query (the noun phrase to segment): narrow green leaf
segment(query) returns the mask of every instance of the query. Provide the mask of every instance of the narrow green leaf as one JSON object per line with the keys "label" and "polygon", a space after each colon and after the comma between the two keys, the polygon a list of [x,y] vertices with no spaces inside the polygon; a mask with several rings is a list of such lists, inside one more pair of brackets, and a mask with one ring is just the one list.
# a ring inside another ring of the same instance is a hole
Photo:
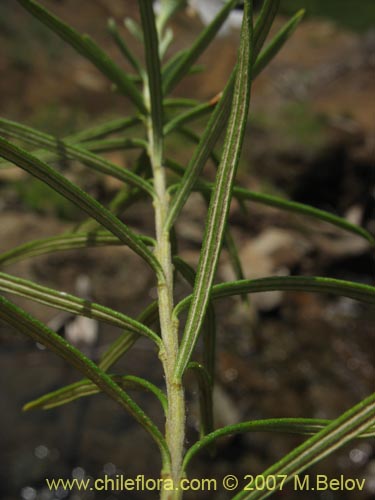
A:
{"label": "narrow green leaf", "polygon": [[164,135],[168,135],[170,133],[174,130],[185,124],[202,117],[211,112],[212,112],[213,108],[217,105],[218,99],[213,99],[208,102],[200,104],[189,110],[184,113],[180,113],[179,115],[168,122],[164,127],[163,131]]}
{"label": "narrow green leaf", "polygon": [[[143,139],[135,138],[116,138],[100,140],[92,140],[84,142],[81,146],[74,146],[75,151],[80,148],[82,154],[83,150],[86,151],[86,150],[94,153],[113,152],[111,151],[134,149],[146,149],[147,143]],[[86,164],[90,166],[90,160],[87,161],[82,159]],[[148,192],[150,189],[148,186]],[[143,183],[145,182],[143,179]]]}
{"label": "narrow green leaf", "polygon": [[13,327],[18,331],[49,348],[56,354],[64,359],[100,388],[105,393],[133,416],[138,423],[147,431],[159,447],[162,457],[163,464],[167,466],[170,462],[170,458],[168,448],[163,436],[157,427],[143,411],[122,388],[112,380],[110,376],[103,371],[94,363],[77,349],[56,333],[17,306],[16,306],[6,299],[0,296],[0,316],[2,320]]}
{"label": "narrow green leaf", "polygon": [[[173,31],[171,28],[167,28],[163,36],[161,36],[161,40],[159,46],[159,55],[161,61],[164,57],[166,53],[174,38]],[[158,32],[161,33],[161,31]]]}
{"label": "narrow green leaf", "polygon": [[142,29],[141,28],[138,23],[131,18],[127,17],[124,20],[124,25],[125,27],[134,38],[142,44],[144,42]]}
{"label": "narrow green leaf", "polygon": [[280,0],[264,0],[261,11],[255,25],[254,30],[254,58],[258,58],[257,57],[268,35],[273,23],[279,9],[280,4]]}
{"label": "narrow green leaf", "polygon": [[[245,275],[243,269],[243,268],[236,244],[234,240],[231,232],[227,224],[224,235],[224,246],[228,251],[230,263],[236,280],[240,280],[245,279]],[[245,303],[248,301],[247,295],[243,295],[242,298]]]}
{"label": "narrow green leaf", "polygon": [[[144,193],[137,188],[131,188],[128,184],[124,184],[117,192],[108,205],[109,210],[115,215],[119,215],[124,213],[128,207],[132,206],[136,202],[144,198]],[[145,150],[142,150],[133,165],[133,173],[146,179],[150,178],[149,158]],[[76,229],[76,231],[81,231],[81,230],[90,232],[98,230],[98,225],[96,221],[92,219],[89,219],[80,224]],[[151,246],[155,246],[155,241],[150,240]],[[143,239],[141,235],[138,236]]]}
{"label": "narrow green leaf", "polygon": [[[350,223],[345,219],[329,212],[305,204],[284,199],[277,196],[260,193],[236,186],[233,186],[233,196],[240,202],[245,201],[249,201],[277,208],[297,214],[310,216],[315,219],[324,221],[329,223],[344,230],[362,237],[372,245],[375,245],[375,237],[365,229],[355,224]],[[196,191],[200,191],[204,193],[210,194],[214,186],[213,184],[197,179],[192,189]],[[166,159],[165,165],[179,175],[184,176],[185,169],[172,160]],[[169,189],[174,189],[179,190],[181,183],[179,183]]]}
{"label": "narrow green leaf", "polygon": [[[213,427],[213,397],[212,393],[215,378],[216,358],[216,322],[215,311],[212,302],[210,301],[207,308],[203,332],[203,366],[199,369],[198,364],[190,363],[195,370],[204,370],[204,373],[197,374],[198,382],[202,390],[200,394],[201,420],[201,429],[202,433],[207,433],[212,431]],[[175,267],[188,283],[193,287],[196,277],[194,269],[179,257],[175,256],[173,260]]]}
{"label": "narrow green leaf", "polygon": [[[28,258],[52,253],[60,251],[105,246],[119,246],[124,244],[119,239],[111,233],[106,231],[93,231],[89,232],[81,232],[67,233],[62,235],[31,241],[18,246],[0,254],[0,265],[8,265],[12,263],[18,262]],[[152,238],[140,236],[141,241],[147,245],[154,246],[154,241]]]}
{"label": "narrow green leaf", "polygon": [[[198,178],[206,162],[211,155],[214,147],[224,127],[229,112],[232,96],[235,74],[235,69],[232,74],[218,104],[213,112],[191,160],[186,170],[179,189],[176,193],[171,205],[168,221],[168,229],[173,224],[185,203],[195,182]],[[294,16],[279,32],[267,47],[257,59],[252,72],[252,79],[254,79],[277,54],[302,19],[303,13],[302,11]],[[276,4],[274,0],[269,0],[268,5],[268,15],[264,17],[264,23],[261,22],[262,16],[257,20],[264,28],[258,29],[257,36],[253,38],[260,48],[262,44],[260,37],[267,36],[270,26],[268,21],[272,20],[276,12]],[[196,137],[185,130],[179,130],[181,131],[196,142]]]}
{"label": "narrow green leaf", "polygon": [[138,109],[142,112],[146,111],[142,96],[138,89],[124,71],[114,62],[110,58],[88,35],[81,35],[70,26],[59,19],[39,4],[33,0],[17,0],[21,5],[40,21],[51,29],[57,35],[72,46],[77,51],[91,62],[106,76],[117,86],[118,90],[128,96]]}
{"label": "narrow green leaf", "polygon": [[198,383],[199,393],[200,417],[200,438],[202,438],[213,431],[213,412],[212,389],[212,380],[204,366],[196,362],[190,362],[187,367],[194,373]]}
{"label": "narrow green leaf", "polygon": [[137,253],[141,257],[158,273],[163,273],[157,260],[147,247],[132,230],[118,219],[108,210],[92,197],[47,165],[20,148],[1,138],[0,139],[0,156],[1,156],[12,162],[47,184],[63,196],[68,199],[92,217]]}
{"label": "narrow green leaf", "polygon": [[199,101],[195,99],[180,97],[169,97],[171,98],[167,98],[163,99],[164,107],[173,108],[185,108],[194,107],[200,104],[200,101]]}
{"label": "narrow green leaf", "polygon": [[150,112],[152,125],[153,149],[159,151],[163,150],[161,144],[163,134],[163,98],[161,78],[160,63],[158,47],[159,47],[158,36],[152,4],[149,0],[139,0],[139,5],[142,23],[142,27],[144,36],[144,43],[147,73],[150,104]]}
{"label": "narrow green leaf", "polygon": [[[104,353],[99,363],[99,367],[104,371],[106,371],[118,361],[134,344],[140,336],[139,334],[126,330],[121,336],[117,338],[109,348]],[[158,302],[154,301],[137,317],[137,321],[149,327],[158,319]]]}
{"label": "narrow green leaf", "polygon": [[266,47],[260,54],[255,63],[254,68],[254,78],[260,74],[263,70],[278,53],[295,30],[298,26],[303,18],[305,12],[304,10],[300,10],[281,28],[271,41]]}
{"label": "narrow green leaf", "polygon": [[[254,420],[228,426],[219,429],[204,437],[191,446],[185,455],[183,467],[185,471],[188,465],[195,456],[199,452],[220,438],[237,434],[251,432],[268,432],[287,433],[305,435],[313,435],[322,430],[332,423],[332,420],[320,419],[286,418],[275,418],[277,419]],[[375,437],[375,425],[362,432],[358,437],[364,439],[371,437]]]}
{"label": "narrow green leaf", "polygon": [[175,374],[177,378],[181,377],[189,361],[198,338],[209,300],[212,285],[215,274],[231,199],[231,193],[241,151],[247,119],[250,97],[252,50],[252,1],[248,0],[245,4],[238,66],[232,108],[227,133],[224,143],[222,159],[217,173],[215,185],[211,199],[204,238],[198,266],[197,276],[192,299],[184,332],[182,339]]}
{"label": "narrow green leaf", "polygon": [[[373,286],[337,279],[322,277],[281,276],[283,277],[269,277],[252,280],[243,280],[224,283],[212,286],[211,297],[213,300],[248,293],[257,293],[271,291],[283,291],[323,293],[346,297],[366,303],[375,304],[375,287]],[[174,314],[177,315],[189,305],[193,297],[191,294],[178,303],[175,308]]]}
{"label": "narrow green leaf", "polygon": [[159,33],[162,33],[167,23],[174,13],[182,7],[184,3],[184,0],[161,0],[160,5],[160,11],[159,15],[157,19],[157,25]]}
{"label": "narrow green leaf", "polygon": [[109,308],[72,295],[43,286],[37,284],[31,281],[19,278],[0,272],[0,290],[9,293],[24,297],[42,304],[77,315],[88,317],[122,328],[147,337],[155,343],[159,349],[161,346],[161,340],[159,336],[149,328],[137,321],[119,312]]}
{"label": "narrow green leaf", "polygon": [[[86,150],[88,149],[99,152],[116,149],[130,147],[145,148],[146,144],[142,141],[135,141],[128,139],[84,142],[85,149],[77,145],[73,145],[30,127],[6,119],[0,118],[0,132],[13,136],[35,146],[45,148],[58,156],[62,155],[69,159],[75,159],[80,161],[97,171],[109,175],[134,186],[138,187],[152,196],[153,190],[150,184],[140,177],[128,170],[120,167]],[[115,146],[111,143],[115,140]]]}
{"label": "narrow green leaf", "polygon": [[140,75],[143,75],[144,71],[140,63],[135,56],[123,38],[119,33],[116,21],[112,18],[110,18],[107,23],[108,29],[112,37],[119,49],[122,54],[125,58],[131,65],[136,72]]}
{"label": "narrow green leaf", "polygon": [[[84,141],[92,141],[96,139],[102,138],[114,133],[120,132],[132,127],[140,123],[140,119],[137,117],[131,117],[129,118],[125,118],[115,119],[89,128],[68,136],[63,139],[66,142],[73,144],[84,143]],[[43,149],[32,151],[33,155],[42,160],[46,161],[54,157],[54,155]],[[6,161],[2,161],[0,164],[0,168],[14,168],[14,165]]]}
{"label": "narrow green leaf", "polygon": [[234,196],[239,200],[246,200],[274,207],[297,214],[306,215],[322,221],[327,222],[335,226],[362,237],[368,241],[371,245],[375,245],[375,239],[373,235],[363,228],[329,212],[301,203],[288,200],[276,196],[250,191],[236,186],[233,191]]}
{"label": "narrow green leaf", "polygon": [[206,26],[206,27],[192,45],[191,48],[183,51],[172,58],[163,69],[163,90],[165,95],[169,93],[173,88],[188,72],[191,67],[210,44],[220,29],[231,12],[238,2],[238,0],[228,0],[223,7],[210,24]]}
{"label": "narrow green leaf", "polygon": [[171,202],[166,224],[166,228],[170,230],[187,200],[208,159],[211,155],[216,143],[223,131],[228,119],[233,93],[233,85],[236,72],[232,72],[231,78],[227,84],[220,100],[211,115],[207,125],[181,180],[179,187]]}
{"label": "narrow green leaf", "polygon": [[[359,436],[373,426],[375,417],[375,393],[374,393],[347,411],[312,437],[286,455],[279,461],[266,470],[262,475],[265,477],[271,475],[276,478],[275,490],[277,490],[283,475],[287,476],[285,482],[292,480],[294,476],[300,473]],[[255,489],[255,491],[242,491],[235,496],[232,500],[260,500],[266,498],[271,495],[274,491],[264,491]]]}
{"label": "narrow green leaf", "polygon": [[[75,383],[71,384],[42,396],[24,405],[23,411],[39,409],[46,410],[67,404],[81,398],[97,394],[101,392],[100,388],[89,380],[84,379]],[[160,402],[165,413],[168,406],[166,396],[160,389],[150,382],[140,377],[129,375],[122,376],[116,375],[110,375],[111,379],[117,384],[124,389],[145,390],[155,395]]]}
{"label": "narrow green leaf", "polygon": [[78,143],[83,142],[89,140],[99,139],[115,133],[121,132],[141,123],[140,117],[128,117],[126,118],[117,118],[94,126],[68,136],[65,140],[72,143]]}

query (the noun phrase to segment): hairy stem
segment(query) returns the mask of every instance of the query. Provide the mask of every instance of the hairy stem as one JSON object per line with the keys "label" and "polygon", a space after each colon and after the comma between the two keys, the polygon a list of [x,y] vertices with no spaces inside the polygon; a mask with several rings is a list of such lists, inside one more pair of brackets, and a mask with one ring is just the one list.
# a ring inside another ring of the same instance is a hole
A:
{"label": "hairy stem", "polygon": [[[152,121],[148,120],[149,150],[153,171],[155,190],[154,205],[156,229],[156,243],[155,254],[164,273],[158,276],[159,316],[164,350],[161,354],[165,375],[168,401],[168,410],[166,420],[166,438],[171,456],[172,471],[168,472],[176,485],[180,479],[184,437],[185,421],[185,408],[183,387],[180,380],[174,378],[174,374],[178,351],[178,322],[172,321],[173,305],[173,267],[169,232],[164,228],[169,208],[169,198],[166,187],[165,171],[162,165],[162,142],[155,140]],[[166,491],[167,495],[171,493]]]}
{"label": "hairy stem", "polygon": [[[152,6],[147,0],[140,0],[140,9],[144,34],[147,74],[144,79],[144,98],[148,112],[146,120],[148,139],[148,152],[152,168],[154,184],[154,192],[153,201],[155,216],[156,237],[155,256],[160,266],[160,270],[157,274],[158,286],[159,315],[163,345],[160,351],[160,358],[163,364],[168,400],[168,409],[166,417],[166,441],[170,452],[171,464],[167,471],[164,465],[163,476],[167,479],[172,479],[174,486],[178,486],[181,476],[185,427],[185,405],[183,388],[180,380],[174,376],[178,353],[178,321],[173,320],[173,268],[170,235],[166,223],[169,208],[169,196],[167,190],[166,173],[163,164],[163,96],[162,92],[159,54],[157,49],[159,45],[157,31]],[[177,488],[172,491],[163,490],[160,495],[163,500],[177,500],[182,497]]]}

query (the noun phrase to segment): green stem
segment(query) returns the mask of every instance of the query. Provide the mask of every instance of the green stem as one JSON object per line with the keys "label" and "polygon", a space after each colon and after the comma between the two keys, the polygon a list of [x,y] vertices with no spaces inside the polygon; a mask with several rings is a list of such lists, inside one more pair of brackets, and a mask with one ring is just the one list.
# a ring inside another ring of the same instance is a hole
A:
{"label": "green stem", "polygon": [[[185,431],[185,408],[184,393],[180,378],[174,376],[178,352],[178,321],[173,321],[173,293],[174,289],[172,256],[170,236],[166,223],[169,210],[169,195],[167,189],[166,172],[162,163],[164,150],[163,129],[163,97],[161,83],[160,63],[158,49],[158,36],[151,4],[148,0],[143,0],[139,2],[143,29],[146,59],[147,77],[144,82],[144,98],[149,113],[146,121],[148,138],[148,151],[154,179],[154,196],[153,200],[155,216],[156,236],[155,256],[160,265],[161,271],[157,273],[158,283],[159,316],[163,346],[160,352],[160,358],[163,364],[168,400],[168,409],[166,417],[166,441],[171,457],[171,467],[162,471],[164,477],[172,479],[175,486],[179,484],[182,472],[182,462]],[[166,500],[177,500],[181,498],[180,490],[168,491],[161,491],[161,499]]]}

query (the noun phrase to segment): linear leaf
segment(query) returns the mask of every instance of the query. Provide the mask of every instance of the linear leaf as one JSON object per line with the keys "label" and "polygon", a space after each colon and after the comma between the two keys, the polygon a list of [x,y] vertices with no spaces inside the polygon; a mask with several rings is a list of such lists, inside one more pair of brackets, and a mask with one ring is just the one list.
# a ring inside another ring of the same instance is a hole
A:
{"label": "linear leaf", "polygon": [[51,307],[69,312],[73,314],[89,317],[122,328],[127,329],[137,334],[145,336],[150,339],[160,348],[161,344],[161,340],[159,336],[149,328],[137,321],[119,312],[109,308],[81,298],[37,284],[31,281],[19,278],[0,272],[0,290],[9,293],[24,297]]}
{"label": "linear leaf", "polygon": [[[136,333],[126,330],[122,335],[115,340],[102,356],[98,366],[104,371],[106,371],[126,353],[138,339],[140,335]],[[154,301],[137,317],[137,321],[149,327],[158,319],[158,302]]]}
{"label": "linear leaf", "polygon": [[[116,165],[86,150],[88,149],[99,152],[108,150],[118,149],[120,146],[117,141],[115,149],[111,144],[111,141],[91,141],[84,144],[85,148],[76,145],[72,145],[64,141],[30,127],[8,120],[0,118],[0,131],[29,143],[35,146],[44,148],[52,152],[57,155],[62,155],[69,159],[76,159],[98,171],[116,178],[133,186],[138,187],[152,196],[153,190],[149,183],[132,172]],[[142,141],[134,141],[127,139],[121,139],[120,141],[122,148],[129,147],[136,147],[145,148],[146,144]]]}
{"label": "linear leaf", "polygon": [[[368,430],[374,424],[375,414],[375,393],[354,406],[295,449],[265,471],[262,475],[265,477],[271,475],[276,479],[275,490],[277,490],[283,475],[287,475],[286,482],[290,481],[295,476],[333,452]],[[243,491],[236,495],[232,500],[260,500],[266,498],[272,494],[272,491],[263,491],[259,490],[254,492]]]}
{"label": "linear leaf", "polygon": [[128,96],[138,109],[142,112],[146,111],[142,96],[138,89],[124,71],[87,35],[81,35],[69,25],[65,23],[39,4],[33,0],[17,0],[21,5],[40,21],[51,29],[57,35],[72,46],[77,51],[91,62],[106,76],[115,84],[120,92]]}
{"label": "linear leaf", "polygon": [[[118,215],[122,213],[136,202],[144,198],[143,193],[137,188],[130,188],[129,184],[124,184],[117,192],[108,205],[109,210],[115,215]],[[138,176],[143,177],[147,180],[150,176],[149,170],[149,159],[145,150],[142,150],[133,165],[133,172]],[[81,231],[81,230],[90,232],[98,230],[98,225],[96,221],[92,219],[89,219],[80,224],[76,229],[76,231]],[[150,240],[151,246],[155,246],[155,241]],[[145,241],[143,236],[139,235],[140,238]]]}
{"label": "linear leaf", "polygon": [[[214,300],[236,295],[242,295],[246,293],[257,293],[269,291],[294,291],[320,293],[329,294],[346,297],[366,303],[375,304],[375,287],[373,286],[337,279],[322,277],[281,276],[283,277],[269,277],[252,280],[242,280],[213,285],[210,297]],[[178,315],[183,310],[187,307],[194,297],[190,295],[178,303],[175,308],[174,314]]]}
{"label": "linear leaf", "polygon": [[64,359],[100,388],[105,393],[133,416],[138,423],[148,432],[159,447],[162,457],[163,464],[169,464],[170,460],[169,453],[165,440],[157,427],[143,411],[122,388],[112,380],[110,376],[103,371],[94,363],[77,349],[56,333],[45,325],[31,316],[23,310],[6,299],[0,296],[0,315],[1,319],[19,331],[50,349],[56,354]]}
{"label": "linear leaf", "polygon": [[[230,263],[236,280],[240,280],[245,279],[245,276],[243,268],[236,244],[233,237],[228,225],[225,230],[223,243],[228,252]],[[246,294],[242,298],[245,303],[249,300]]]}
{"label": "linear leaf", "polygon": [[264,0],[261,11],[257,20],[255,24],[254,31],[254,58],[258,58],[257,57],[268,35],[273,23],[279,9],[280,4],[280,0]]}
{"label": "linear leaf", "polygon": [[142,44],[144,42],[142,29],[141,28],[139,24],[133,19],[128,17],[126,17],[123,22],[125,27],[134,38]]}
{"label": "linear leaf", "polygon": [[[185,203],[190,193],[195,180],[197,180],[208,158],[212,155],[213,149],[225,125],[231,102],[235,75],[234,69],[219,102],[212,114],[203,135],[202,136],[192,158],[189,163],[184,176],[172,202],[168,220],[168,228],[173,224]],[[303,16],[303,11],[300,11],[282,28],[258,58],[255,63],[252,72],[252,79],[254,80],[264,68],[277,54],[281,49],[286,41],[297,27]],[[274,0],[268,2],[270,10],[267,24],[269,30],[268,22],[274,17],[276,10],[273,8]],[[257,37],[253,36],[255,45],[260,37],[268,34],[259,29],[257,33]],[[183,133],[196,142],[196,138],[185,130],[179,130]],[[173,125],[166,124],[166,130]],[[177,121],[178,117],[175,124],[180,126]],[[260,24],[261,17],[258,21]]]}
{"label": "linear leaf", "polygon": [[375,245],[375,239],[373,235],[360,226],[349,222],[345,219],[329,212],[305,204],[284,199],[276,196],[250,191],[239,187],[235,187],[233,193],[238,200],[246,200],[255,202],[278,208],[295,213],[309,216],[329,223],[335,226],[362,237],[368,241],[371,245]]}
{"label": "linear leaf", "polygon": [[[200,389],[201,427],[201,431],[202,435],[212,431],[214,419],[213,416],[213,387],[215,378],[216,358],[216,322],[215,311],[212,302],[210,301],[207,308],[203,333],[203,365],[196,363],[190,363],[189,367],[193,369],[196,375]],[[178,271],[193,288],[196,277],[194,269],[179,257],[175,256],[173,260],[175,266]]]}
{"label": "linear leaf", "polygon": [[167,135],[177,128],[191,121],[202,117],[211,112],[216,105],[219,100],[214,98],[208,102],[200,104],[190,109],[184,113],[180,113],[179,115],[168,122],[164,127],[163,131],[164,135]]}
{"label": "linear leaf", "polygon": [[212,21],[201,33],[192,45],[190,49],[185,50],[179,53],[170,60],[163,69],[163,89],[166,96],[172,89],[188,72],[191,67],[210,44],[218,32],[233,9],[239,0],[228,0],[220,11]]}
{"label": "linear leaf", "polygon": [[200,104],[200,101],[196,100],[196,99],[180,97],[168,97],[163,100],[163,102],[164,106],[170,108],[189,108],[194,107]]}
{"label": "linear leaf", "polygon": [[262,71],[278,53],[295,30],[303,18],[305,11],[302,9],[295,14],[278,32],[271,41],[260,54],[255,63],[254,68],[254,78],[259,75]]}
{"label": "linear leaf", "polygon": [[110,18],[107,23],[108,29],[112,37],[119,49],[122,54],[125,58],[131,65],[139,75],[142,75],[144,71],[140,63],[135,56],[123,38],[119,33],[116,21],[112,18]]}
{"label": "linear leaf", "polygon": [[[292,201],[275,196],[257,192],[236,186],[233,186],[233,195],[239,202],[244,201],[249,201],[277,208],[297,214],[306,215],[311,217],[331,224],[344,230],[362,237],[368,241],[371,245],[375,245],[375,239],[373,235],[365,229],[355,224],[350,223],[344,218],[338,216],[327,211],[323,210],[301,203]],[[199,179],[195,181],[195,184],[192,189],[196,191],[206,192],[208,195],[212,190],[215,185]],[[167,159],[165,165],[179,175],[184,176],[185,169],[179,165],[174,161]],[[180,189],[180,182],[175,186],[176,190]],[[171,186],[170,190],[173,190],[173,186]]]}
{"label": "linear leaf", "polygon": [[159,15],[157,19],[157,25],[159,33],[162,33],[168,20],[172,17],[174,13],[182,7],[184,3],[184,0],[161,0],[160,6],[161,8]]}
{"label": "linear leaf", "polygon": [[[71,384],[42,396],[24,405],[23,411],[38,409],[48,410],[74,401],[83,397],[97,394],[101,392],[100,388],[89,380],[84,379],[75,383]],[[129,375],[122,376],[116,375],[110,375],[111,379],[117,384],[125,389],[145,390],[150,392],[155,395],[160,402],[165,413],[168,405],[167,400],[164,394],[160,389],[150,382],[140,377]]]}
{"label": "linear leaf", "polygon": [[198,383],[199,393],[200,419],[200,438],[202,438],[213,431],[213,420],[212,381],[210,376],[204,366],[196,362],[189,362],[188,367],[194,374]]}
{"label": "linear leaf", "polygon": [[[219,438],[247,432],[273,432],[288,433],[304,435],[313,435],[322,430],[332,423],[332,420],[320,419],[286,418],[274,418],[276,419],[254,420],[228,426],[218,429],[196,442],[187,452],[184,459],[184,471],[188,465],[197,453],[211,444]],[[375,425],[363,432],[357,437],[364,438],[375,437]]]}
{"label": "linear leaf", "polygon": [[[213,385],[215,378],[216,354],[216,320],[215,311],[211,300],[208,305],[205,320],[205,325],[203,341],[203,362]],[[193,268],[178,256],[175,256],[173,260],[175,267],[188,283],[193,287],[196,279],[196,274]]]}
{"label": "linear leaf", "polygon": [[78,143],[83,142],[88,140],[92,140],[102,138],[115,133],[121,132],[138,124],[142,122],[139,117],[127,117],[125,118],[118,118],[99,124],[76,133],[72,134],[65,138],[65,140],[74,143]]}
{"label": "linear leaf", "polygon": [[[161,35],[159,49],[159,55],[161,61],[164,57],[170,45],[173,41],[174,36],[173,31],[170,27],[165,30],[165,33]],[[158,29],[159,33],[163,33],[159,30]]]}
{"label": "linear leaf", "polygon": [[162,273],[159,263],[155,257],[133,231],[96,200],[46,164],[39,160],[20,148],[1,138],[0,139],[0,155],[49,185],[49,186],[83,210],[116,236],[124,243],[132,249],[141,257],[158,273]]}
{"label": "linear leaf", "polygon": [[212,153],[215,145],[225,127],[229,115],[233,92],[233,86],[235,75],[233,71],[231,77],[227,84],[220,100],[212,113],[199,143],[195,150],[182,178],[179,187],[172,200],[166,224],[167,230],[172,227],[188,198],[192,189],[200,175],[205,164]]}
{"label": "linear leaf", "polygon": [[[58,236],[34,240],[18,246],[0,254],[0,265],[8,265],[28,258],[66,250],[106,246],[119,246],[124,244],[118,238],[108,231],[93,231],[89,232],[80,232],[68,233]],[[148,245],[154,246],[154,241],[152,238],[140,236],[141,241]]]}
{"label": "linear leaf", "polygon": [[163,133],[163,98],[161,77],[159,53],[158,48],[159,47],[158,36],[152,3],[148,0],[139,0],[139,5],[142,23],[142,27],[144,36],[144,44],[148,82],[148,86],[150,103],[150,113],[152,125],[152,137],[154,145],[149,146],[155,150],[162,151],[160,143],[162,141]]}
{"label": "linear leaf", "polygon": [[231,199],[231,193],[241,151],[249,107],[250,96],[252,54],[252,4],[250,0],[245,3],[243,22],[242,26],[238,68],[236,74],[236,80],[232,108],[227,133],[224,143],[222,159],[216,177],[215,187],[212,194],[206,225],[206,229],[199,261],[197,275],[192,299],[176,365],[175,377],[181,377],[187,365],[198,338],[209,300],[211,288],[216,270]]}
{"label": "linear leaf", "polygon": [[[72,144],[84,143],[86,141],[91,141],[105,137],[111,134],[123,131],[140,123],[140,117],[130,117],[128,118],[123,118],[111,120],[94,126],[68,136],[63,139],[63,140]],[[32,151],[33,155],[40,159],[47,161],[54,156],[44,149]],[[0,168],[8,168],[15,166],[5,160],[0,163]]]}

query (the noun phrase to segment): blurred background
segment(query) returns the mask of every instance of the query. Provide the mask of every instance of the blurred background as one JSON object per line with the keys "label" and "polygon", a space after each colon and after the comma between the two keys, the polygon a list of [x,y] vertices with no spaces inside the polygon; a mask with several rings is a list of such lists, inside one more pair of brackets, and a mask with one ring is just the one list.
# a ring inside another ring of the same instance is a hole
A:
{"label": "blurred background", "polygon": [[[276,21],[274,31],[296,10],[306,6],[309,15],[279,55],[254,84],[247,136],[238,176],[240,184],[254,190],[296,200],[336,213],[375,232],[374,209],[375,181],[375,5],[373,0],[282,0],[282,9]],[[217,426],[258,418],[285,417],[334,418],[375,389],[374,309],[347,299],[296,293],[259,294],[247,304],[239,299],[222,302],[217,306],[219,343],[217,355],[218,379],[215,401]],[[80,378],[59,359],[0,323],[1,390],[0,395],[0,498],[7,500],[49,500],[67,498],[73,500],[120,499],[123,493],[48,492],[44,478],[114,475],[158,477],[160,467],[157,451],[140,428],[113,403],[100,395],[49,411],[21,412],[22,405],[43,394]],[[133,112],[128,101],[111,90],[108,82],[97,70],[11,0],[0,1],[0,107],[2,116],[28,124],[61,138],[82,128]],[[246,214],[234,203],[230,221],[247,278],[278,274],[300,274],[328,276],[374,284],[374,257],[366,242],[331,226],[252,203]],[[113,247],[55,254],[8,266],[5,271],[35,280],[47,286],[75,293],[82,280],[90,287],[85,292],[96,301],[135,316],[155,295],[155,282],[143,263],[127,249]],[[84,218],[76,209],[46,187],[17,169],[0,168],[0,252],[32,239],[60,234]],[[216,458],[201,453],[190,470],[191,477],[221,478],[226,474],[257,474],[301,442],[302,438],[260,433],[231,438],[218,443]],[[310,470],[312,476],[318,473],[332,477],[367,478],[364,492],[294,492],[287,486],[276,498],[367,500],[375,497],[375,444],[368,440],[354,442]],[[122,27],[123,17],[139,18],[135,0],[43,0],[43,4],[81,32],[89,33],[122,65],[127,67],[105,28],[107,18],[114,17]],[[178,96],[209,100],[222,90],[236,59],[239,34],[233,25],[220,35],[200,61],[206,71],[187,77],[173,92]],[[206,208],[199,196],[193,196],[177,223],[181,255],[193,265],[197,263]],[[163,381],[156,354],[142,341],[116,367],[116,372],[143,375],[161,386]],[[101,178],[74,162],[69,162],[67,174],[105,204],[112,198],[119,184],[111,178]],[[176,37],[167,56],[190,44],[203,26],[199,13],[191,7],[176,15],[172,25]],[[152,235],[152,209],[142,201],[126,212],[124,219],[132,226]],[[80,344],[95,360],[118,335],[117,329],[99,324],[98,341],[92,346]],[[177,135],[167,139],[167,154],[186,165],[193,149]],[[188,380],[190,405],[188,439],[190,443],[197,438],[197,395],[193,380]],[[19,298],[13,300],[45,322],[60,320],[55,311]],[[162,424],[157,404],[149,397],[136,394],[137,401]],[[217,280],[234,279],[228,256],[223,250]],[[136,160],[136,152],[108,154],[109,159],[126,167]],[[124,28],[121,33],[141,58],[143,49]],[[127,498],[157,498],[157,494],[126,492]],[[196,121],[191,128],[199,134],[206,120]],[[187,494],[186,498],[212,498],[203,493]],[[208,164],[206,176],[211,179],[215,170]],[[228,498],[228,493],[217,491],[214,498]],[[188,291],[179,283],[178,294]]]}

